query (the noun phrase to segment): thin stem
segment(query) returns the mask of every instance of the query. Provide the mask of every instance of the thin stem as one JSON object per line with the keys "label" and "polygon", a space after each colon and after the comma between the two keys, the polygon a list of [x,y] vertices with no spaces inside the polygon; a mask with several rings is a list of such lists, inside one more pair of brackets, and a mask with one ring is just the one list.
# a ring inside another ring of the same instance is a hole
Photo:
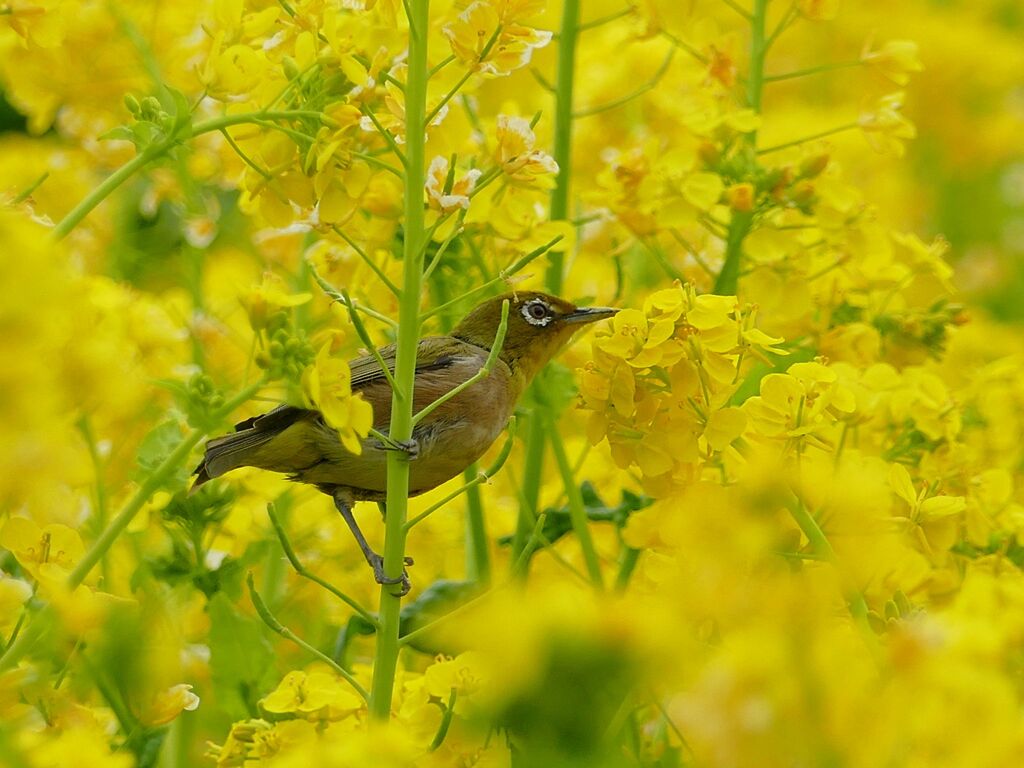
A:
{"label": "thin stem", "polygon": [[371,121],[381,136],[389,146],[392,151],[399,159],[403,167],[408,171],[408,160],[406,156],[399,147],[394,137],[379,121],[372,108],[368,104],[363,104],[363,112]]}
{"label": "thin stem", "polygon": [[70,211],[53,229],[53,236],[58,240],[63,239],[97,206],[123,183],[154,159],[163,155],[174,142],[169,139],[149,146],[109,176]]}
{"label": "thin stem", "polygon": [[397,298],[400,294],[399,289],[387,276],[383,269],[373,261],[363,248],[358,245],[355,240],[348,235],[336,225],[332,225],[332,230],[350,246],[370,268],[374,273]]}
{"label": "thin stem", "polygon": [[273,179],[273,175],[267,170],[260,166],[247,155],[237,144],[226,129],[221,129],[220,132],[234,152],[242,159],[244,163],[254,170],[269,182]]}
{"label": "thin stem", "polygon": [[557,424],[553,416],[549,416],[546,425],[552,448],[568,498],[569,515],[572,526],[581,547],[590,579],[599,590],[604,590],[603,577],[598,556],[587,523],[587,516],[581,492],[572,471],[561,436],[557,430]]}
{"label": "thin stem", "polygon": [[797,4],[796,0],[792,0],[789,6],[770,36],[767,38],[765,46],[766,50],[771,48],[780,35],[785,31],[796,16],[797,12]]}
{"label": "thin stem", "polygon": [[758,155],[762,155],[786,149],[853,129],[859,128],[859,123],[853,122],[816,133],[799,139],[756,150]]}
{"label": "thin stem", "polygon": [[825,64],[807,68],[774,75],[767,75],[762,79],[766,83],[775,82],[803,77],[836,70],[862,66],[864,62],[858,61],[853,61]]}
{"label": "thin stem", "polygon": [[[393,394],[389,436],[403,444],[411,439],[413,427],[412,409],[416,364],[421,323],[419,304],[421,298],[425,234],[424,212],[426,100],[428,76],[427,30],[429,18],[429,0],[411,0],[408,7],[411,30],[423,33],[409,35],[405,107],[406,152],[405,156],[403,273],[394,377],[396,384]],[[381,586],[369,711],[371,719],[380,722],[389,720],[400,647],[399,641],[401,597],[395,584]],[[387,508],[383,560],[384,574],[397,582],[404,569],[409,487],[409,457],[405,451],[392,451],[387,454]]]}
{"label": "thin stem", "polygon": [[503,346],[508,327],[509,300],[503,300],[501,319],[488,355],[482,367],[473,375],[432,402],[414,415],[412,421],[414,427],[437,409],[481,380],[488,377],[496,364]]}
{"label": "thin stem", "polygon": [[593,116],[613,109],[623,105],[654,89],[667,72],[675,53],[675,47],[670,46],[667,54],[661,65],[648,82],[626,95],[601,105],[573,112],[573,117],[578,118]]}
{"label": "thin stem", "polygon": [[[573,97],[575,78],[575,64],[580,8],[580,0],[562,0],[562,21],[559,35],[555,95],[554,138],[553,157],[559,169],[550,201],[550,217],[553,222],[569,219],[569,187],[571,175],[571,157],[573,118]],[[546,281],[548,290],[555,295],[561,294],[564,280],[564,255],[560,252],[554,252],[549,260]]]}
{"label": "thin stem", "polygon": [[350,684],[364,701],[369,701],[368,693],[353,675],[338,664],[331,658],[304,640],[283,624],[272,614],[255,587],[251,570],[247,575],[247,584],[250,598],[257,613],[261,619],[272,631],[299,646],[327,665]]}
{"label": "thin stem", "polygon": [[454,713],[454,708],[457,697],[457,689],[452,686],[450,693],[442,718],[437,731],[429,747],[430,752],[436,751],[443,743],[446,737],[450,727]]}
{"label": "thin stem", "polygon": [[[807,509],[802,500],[798,496],[787,507],[794,521],[806,537],[817,557],[838,567],[838,559],[827,537],[812,514]],[[848,601],[851,614],[856,621],[866,627],[868,610],[863,594],[858,590],[848,587],[846,596]],[[866,629],[870,634],[870,627]]]}
{"label": "thin stem", "polygon": [[617,20],[634,12],[634,7],[628,7],[621,10],[578,25],[577,32],[584,32],[599,27]]}
{"label": "thin stem", "polygon": [[722,2],[749,22],[751,19],[751,13],[740,6],[733,0],[722,0]]}
{"label": "thin stem", "polygon": [[350,151],[351,156],[358,158],[370,165],[381,169],[394,175],[400,179],[405,179],[402,171],[386,162],[373,155],[368,154],[355,151]]}
{"label": "thin stem", "polygon": [[28,186],[24,189],[13,199],[12,204],[17,205],[22,203],[31,197],[31,196],[48,178],[51,172],[46,171]]}
{"label": "thin stem", "polygon": [[436,75],[446,66],[456,60],[454,53],[445,58],[431,69],[428,74],[428,79],[432,79]]}
{"label": "thin stem", "polygon": [[[58,240],[62,239],[107,197],[129,178],[148,164],[159,158],[185,138],[174,133],[162,140],[150,145],[115,171],[73,208],[54,228],[53,235]],[[222,116],[192,125],[187,133],[190,138],[236,125],[252,123],[263,124],[271,120],[286,120],[301,117],[317,117],[322,119],[322,113],[307,110],[281,111],[267,110],[263,111]],[[179,130],[184,130],[188,125],[182,125]]]}
{"label": "thin stem", "polygon": [[365,620],[376,628],[378,620],[351,597],[344,593],[336,587],[307,569],[301,564],[279,518],[274,503],[268,503],[267,511],[273,527],[287,559],[297,574],[317,584],[335,596],[354,610]]}
{"label": "thin stem", "polygon": [[506,281],[511,276],[519,272],[534,260],[548,251],[556,244],[563,239],[563,235],[558,235],[546,244],[525,255],[504,270],[496,277],[447,302],[424,313],[421,318],[425,320],[435,315],[440,314],[472,297]]}

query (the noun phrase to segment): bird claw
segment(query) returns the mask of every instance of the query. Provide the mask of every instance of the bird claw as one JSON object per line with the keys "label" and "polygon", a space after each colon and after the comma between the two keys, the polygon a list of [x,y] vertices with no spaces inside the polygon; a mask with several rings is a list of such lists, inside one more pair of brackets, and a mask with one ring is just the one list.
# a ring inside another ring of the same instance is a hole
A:
{"label": "bird claw", "polygon": [[407,441],[395,441],[398,449],[404,451],[407,455],[409,460],[412,461],[418,458],[420,449],[419,442],[415,439],[411,439]]}
{"label": "bird claw", "polygon": [[[390,585],[397,584],[401,585],[401,589],[397,596],[405,596],[411,590],[411,584],[407,574],[404,569],[401,577],[390,577],[385,574],[384,567],[383,558],[379,555],[374,554],[370,559],[370,563],[374,573],[375,580],[378,584],[385,585]],[[412,558],[406,556],[403,560],[405,565],[412,565]]]}
{"label": "bird claw", "polygon": [[380,449],[388,451],[403,451],[411,462],[419,457],[420,447],[418,441],[414,439],[404,441],[390,440],[386,443],[379,440],[376,442]]}

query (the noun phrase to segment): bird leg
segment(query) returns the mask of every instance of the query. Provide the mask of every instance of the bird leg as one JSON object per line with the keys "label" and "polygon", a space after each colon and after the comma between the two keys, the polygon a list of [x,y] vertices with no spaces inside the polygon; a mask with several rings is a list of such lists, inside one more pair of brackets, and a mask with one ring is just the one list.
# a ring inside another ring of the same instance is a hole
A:
{"label": "bird leg", "polygon": [[[401,577],[388,577],[384,571],[383,557],[375,552],[369,545],[359,527],[353,515],[351,499],[348,492],[340,489],[334,492],[333,496],[336,507],[349,527],[366,560],[373,571],[376,582],[383,585],[396,584],[401,584],[400,596],[406,595],[411,587],[407,574],[404,569]],[[403,559],[406,565],[412,565],[412,559],[407,557]]]}

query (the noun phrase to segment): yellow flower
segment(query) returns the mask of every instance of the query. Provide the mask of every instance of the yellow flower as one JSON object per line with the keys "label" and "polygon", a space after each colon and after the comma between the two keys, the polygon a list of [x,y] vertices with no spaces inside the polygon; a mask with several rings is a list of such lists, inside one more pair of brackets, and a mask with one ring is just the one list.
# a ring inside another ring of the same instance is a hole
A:
{"label": "yellow flower", "polygon": [[363,701],[346,682],[329,673],[321,671],[293,671],[286,675],[276,689],[260,701],[261,707],[271,714],[294,714],[309,720],[341,720],[364,707]]}
{"label": "yellow flower", "polygon": [[[470,202],[469,196],[482,172],[478,169],[470,169],[458,180],[454,180],[454,173],[449,167],[449,160],[441,156],[437,156],[431,162],[427,171],[426,188],[428,203],[432,209],[448,214],[460,209],[465,210],[469,208]],[[450,174],[453,180],[449,187],[448,181]]]}
{"label": "yellow flower", "polygon": [[258,332],[266,328],[270,316],[274,311],[299,306],[308,302],[313,298],[309,292],[289,293],[283,279],[273,272],[268,271],[263,274],[262,282],[258,285],[251,288],[241,300],[248,314],[251,327]]}
{"label": "yellow flower", "polygon": [[24,517],[16,516],[8,519],[0,531],[0,545],[12,552],[20,564],[31,573],[38,577],[40,566],[50,564],[68,572],[84,554],[85,550],[79,534],[65,525],[51,524],[41,528],[34,521]]}
{"label": "yellow flower", "polygon": [[861,61],[879,72],[897,85],[903,86],[908,83],[910,73],[919,72],[924,68],[918,56],[918,44],[908,40],[893,40],[885,43],[880,49],[876,50],[866,47],[861,54]]}
{"label": "yellow flower", "polygon": [[529,64],[534,50],[546,46],[552,38],[552,32],[530,28],[519,23],[514,18],[523,10],[531,10],[528,6],[488,0],[478,0],[467,7],[456,19],[443,27],[443,31],[450,43],[453,52],[458,60],[483,74],[493,76],[504,76]]}
{"label": "yellow flower", "polygon": [[177,717],[183,711],[193,711],[197,709],[200,703],[199,696],[192,692],[192,686],[188,684],[177,684],[157,694],[139,715],[140,720],[146,725],[151,727],[167,724]]}
{"label": "yellow flower", "polygon": [[508,178],[516,182],[529,185],[543,182],[558,173],[558,165],[550,155],[534,148],[536,137],[528,122],[525,118],[499,114],[497,121],[495,158]]}
{"label": "yellow flower", "polygon": [[358,455],[362,450],[361,439],[367,436],[373,424],[373,407],[358,393],[353,395],[351,389],[351,375],[347,362],[331,356],[331,343],[327,342],[321,349],[313,365],[307,369],[303,377],[303,390],[309,405],[321,411],[327,424],[338,433],[340,441],[348,451]]}
{"label": "yellow flower", "polygon": [[862,112],[858,120],[858,124],[870,144],[878,151],[890,153],[898,157],[904,153],[903,140],[915,138],[916,134],[915,126],[902,113],[904,102],[904,93],[898,92],[884,96],[869,110]]}

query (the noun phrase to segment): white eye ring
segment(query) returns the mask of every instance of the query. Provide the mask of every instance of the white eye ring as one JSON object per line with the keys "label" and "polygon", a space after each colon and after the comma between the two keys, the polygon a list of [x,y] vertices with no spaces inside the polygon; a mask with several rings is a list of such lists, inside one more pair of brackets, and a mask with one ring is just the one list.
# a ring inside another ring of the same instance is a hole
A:
{"label": "white eye ring", "polygon": [[[534,299],[525,303],[521,310],[523,316],[529,324],[540,327],[548,325],[553,319],[553,315],[549,306],[546,302],[541,299]],[[534,307],[539,307],[544,314],[534,314]]]}

